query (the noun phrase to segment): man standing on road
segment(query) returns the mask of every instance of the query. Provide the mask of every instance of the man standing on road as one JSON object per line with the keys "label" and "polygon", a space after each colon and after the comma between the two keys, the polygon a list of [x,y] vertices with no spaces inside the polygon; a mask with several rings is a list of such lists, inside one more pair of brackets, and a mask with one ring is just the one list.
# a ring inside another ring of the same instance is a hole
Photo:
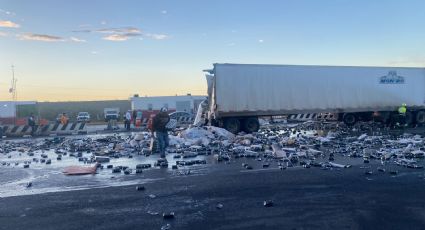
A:
{"label": "man standing on road", "polygon": [[404,102],[398,109],[399,116],[398,121],[399,125],[403,126],[407,126],[406,121],[406,114],[407,110],[406,106],[407,106]]}
{"label": "man standing on road", "polygon": [[167,124],[170,120],[170,118],[167,112],[168,110],[167,108],[163,107],[160,111],[153,119],[152,130],[154,133],[154,135],[158,142],[160,153],[160,157],[165,159],[165,151],[168,146],[169,141],[168,134],[166,126]]}
{"label": "man standing on road", "polygon": [[127,131],[130,131],[131,119],[132,115],[130,111],[131,110],[128,110],[125,115],[125,127]]}
{"label": "man standing on road", "polygon": [[35,118],[32,112],[28,118],[28,124],[31,128],[31,136],[34,136],[35,131],[36,127]]}
{"label": "man standing on road", "polygon": [[68,124],[68,122],[69,118],[67,117],[66,113],[63,113],[60,119],[62,125],[64,125]]}

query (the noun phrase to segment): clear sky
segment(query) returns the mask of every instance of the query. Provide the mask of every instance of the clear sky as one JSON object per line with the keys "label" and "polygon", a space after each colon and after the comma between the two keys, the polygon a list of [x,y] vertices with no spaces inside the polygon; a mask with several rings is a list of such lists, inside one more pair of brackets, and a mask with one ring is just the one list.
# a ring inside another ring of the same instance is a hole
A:
{"label": "clear sky", "polygon": [[15,65],[15,75],[17,79],[18,100],[60,101],[73,100],[126,99],[135,92],[144,95],[206,94],[206,84],[202,70],[211,68],[213,63],[248,63],[387,66],[425,66],[425,1],[420,0],[225,0],[73,0],[0,0],[0,100],[10,100],[11,64]]}

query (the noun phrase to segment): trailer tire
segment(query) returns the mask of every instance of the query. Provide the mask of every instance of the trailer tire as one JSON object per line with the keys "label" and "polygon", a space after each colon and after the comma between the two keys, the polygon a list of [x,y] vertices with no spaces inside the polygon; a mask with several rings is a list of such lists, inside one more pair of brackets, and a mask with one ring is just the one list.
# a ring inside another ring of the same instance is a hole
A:
{"label": "trailer tire", "polygon": [[357,116],[353,113],[346,113],[345,115],[344,113],[343,120],[343,121],[345,124],[350,126],[355,124],[357,121]]}
{"label": "trailer tire", "polygon": [[417,124],[420,125],[421,125],[425,124],[425,111],[418,111],[416,115],[416,119],[415,119]]}
{"label": "trailer tire", "polygon": [[243,123],[243,130],[248,133],[251,133],[259,131],[260,125],[259,121],[257,117],[249,117],[251,118],[246,118]]}
{"label": "trailer tire", "polygon": [[239,119],[235,118],[227,118],[229,119],[225,119],[224,124],[224,128],[230,132],[236,134],[240,131],[241,125]]}

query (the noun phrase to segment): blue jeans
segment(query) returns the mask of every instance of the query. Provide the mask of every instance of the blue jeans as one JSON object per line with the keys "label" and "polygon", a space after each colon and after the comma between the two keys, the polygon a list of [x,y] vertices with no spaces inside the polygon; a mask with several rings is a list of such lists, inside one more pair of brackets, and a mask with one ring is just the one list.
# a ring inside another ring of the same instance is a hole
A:
{"label": "blue jeans", "polygon": [[168,147],[169,141],[168,133],[166,132],[160,132],[156,131],[155,134],[155,138],[157,139],[160,153],[160,157],[165,157],[165,149]]}

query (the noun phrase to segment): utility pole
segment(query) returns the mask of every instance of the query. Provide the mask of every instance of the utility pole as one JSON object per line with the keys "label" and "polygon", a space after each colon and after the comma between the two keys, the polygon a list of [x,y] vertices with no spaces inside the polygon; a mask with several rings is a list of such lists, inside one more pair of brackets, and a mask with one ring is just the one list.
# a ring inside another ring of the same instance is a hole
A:
{"label": "utility pole", "polygon": [[17,113],[16,109],[17,105],[16,104],[17,98],[17,94],[16,85],[17,79],[15,78],[14,69],[14,65],[11,66],[12,70],[12,76],[11,89],[10,87],[9,91],[12,95],[12,99],[14,108],[14,124],[16,124],[16,119]]}
{"label": "utility pole", "polygon": [[17,100],[17,92],[16,87],[17,79],[15,78],[14,69],[14,65],[10,66],[12,67],[12,79],[10,93],[12,93],[12,100],[15,101]]}

